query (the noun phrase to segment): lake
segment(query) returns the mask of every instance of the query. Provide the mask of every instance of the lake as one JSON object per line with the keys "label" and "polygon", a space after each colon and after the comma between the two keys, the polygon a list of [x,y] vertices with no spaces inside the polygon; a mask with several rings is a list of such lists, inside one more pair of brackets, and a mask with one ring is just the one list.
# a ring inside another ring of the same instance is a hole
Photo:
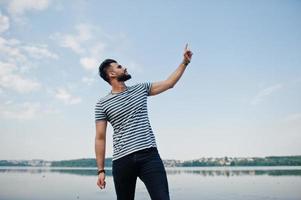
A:
{"label": "lake", "polygon": [[[170,195],[172,200],[253,200],[301,200],[301,166],[299,167],[202,167],[180,168],[166,168],[168,176]],[[57,200],[61,199],[66,200],[75,200],[79,199],[88,200],[98,199],[105,200],[112,200],[116,198],[111,170],[107,168],[106,179],[107,184],[105,190],[101,190],[96,186],[97,177],[95,168],[46,168],[24,167],[0,167],[0,199],[3,200],[48,200]],[[146,200],[150,199],[146,189],[142,182],[138,178],[136,190],[135,200]]]}

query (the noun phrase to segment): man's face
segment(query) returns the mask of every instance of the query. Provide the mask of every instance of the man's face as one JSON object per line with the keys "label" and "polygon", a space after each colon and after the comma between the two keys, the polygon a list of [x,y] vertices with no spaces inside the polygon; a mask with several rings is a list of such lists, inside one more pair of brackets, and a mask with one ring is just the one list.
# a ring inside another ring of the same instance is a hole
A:
{"label": "man's face", "polygon": [[114,75],[115,74],[118,81],[123,82],[124,82],[130,79],[131,77],[130,73],[129,75],[126,68],[122,66],[118,63],[111,63],[111,69],[113,73],[114,71]]}

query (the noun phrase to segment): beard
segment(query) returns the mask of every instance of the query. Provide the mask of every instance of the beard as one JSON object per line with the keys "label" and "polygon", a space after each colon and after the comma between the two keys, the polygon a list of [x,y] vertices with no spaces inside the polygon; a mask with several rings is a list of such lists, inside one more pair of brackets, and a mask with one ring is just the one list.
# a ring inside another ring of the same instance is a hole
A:
{"label": "beard", "polygon": [[118,81],[120,82],[124,82],[130,79],[131,79],[131,75],[129,74],[123,74],[118,77],[117,78]]}

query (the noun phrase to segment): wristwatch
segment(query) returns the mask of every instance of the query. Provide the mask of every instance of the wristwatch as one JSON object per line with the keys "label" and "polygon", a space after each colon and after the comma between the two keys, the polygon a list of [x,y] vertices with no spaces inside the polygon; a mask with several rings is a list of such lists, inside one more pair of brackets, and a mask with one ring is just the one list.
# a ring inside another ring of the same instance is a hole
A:
{"label": "wristwatch", "polygon": [[187,60],[185,62],[185,59],[182,63],[187,66],[190,62],[191,61]]}
{"label": "wristwatch", "polygon": [[99,175],[101,173],[105,173],[105,170],[104,169],[100,169],[99,171],[98,169],[97,175]]}

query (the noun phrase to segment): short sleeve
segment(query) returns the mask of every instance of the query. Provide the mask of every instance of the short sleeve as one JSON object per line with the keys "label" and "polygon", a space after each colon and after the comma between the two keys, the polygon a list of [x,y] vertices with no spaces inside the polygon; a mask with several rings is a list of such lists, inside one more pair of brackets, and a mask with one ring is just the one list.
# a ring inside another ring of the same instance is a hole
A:
{"label": "short sleeve", "polygon": [[97,103],[95,107],[95,122],[99,120],[107,120],[107,117],[100,103]]}
{"label": "short sleeve", "polygon": [[152,83],[150,82],[145,82],[147,83],[142,83],[142,84],[144,87],[149,97],[150,95],[150,94]]}

